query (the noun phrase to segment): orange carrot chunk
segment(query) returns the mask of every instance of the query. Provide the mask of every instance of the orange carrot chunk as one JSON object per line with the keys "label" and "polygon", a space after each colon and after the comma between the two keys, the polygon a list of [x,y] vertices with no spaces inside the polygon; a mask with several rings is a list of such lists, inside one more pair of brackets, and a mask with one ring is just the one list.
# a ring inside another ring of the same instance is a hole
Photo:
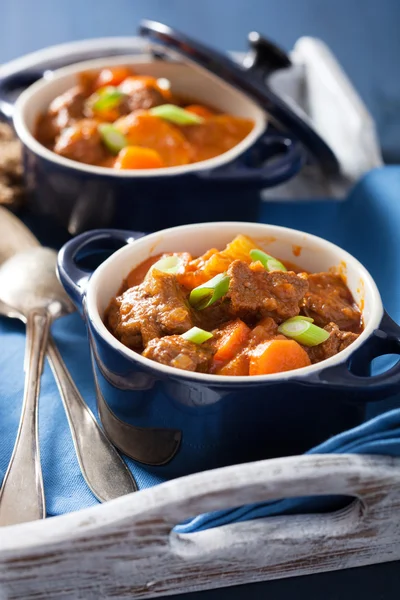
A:
{"label": "orange carrot chunk", "polygon": [[117,86],[121,84],[126,78],[133,75],[132,69],[125,67],[109,67],[101,70],[95,83],[95,88],[98,89],[104,86]]}
{"label": "orange carrot chunk", "polygon": [[147,169],[164,167],[165,165],[161,157],[158,152],[152,149],[138,146],[127,146],[120,151],[115,161],[114,166],[117,169]]}
{"label": "orange carrot chunk", "polygon": [[241,320],[237,319],[224,327],[224,331],[217,344],[217,351],[214,355],[214,361],[220,362],[221,361],[229,361],[234,358],[237,353],[243,348],[249,337],[251,329]]}
{"label": "orange carrot chunk", "polygon": [[309,366],[311,363],[307,353],[295,340],[281,339],[274,339],[258,345],[251,354],[249,373],[251,375],[262,375],[282,372]]}
{"label": "orange carrot chunk", "polygon": [[245,351],[236,356],[230,361],[215,371],[215,375],[236,376],[249,376],[249,357]]}

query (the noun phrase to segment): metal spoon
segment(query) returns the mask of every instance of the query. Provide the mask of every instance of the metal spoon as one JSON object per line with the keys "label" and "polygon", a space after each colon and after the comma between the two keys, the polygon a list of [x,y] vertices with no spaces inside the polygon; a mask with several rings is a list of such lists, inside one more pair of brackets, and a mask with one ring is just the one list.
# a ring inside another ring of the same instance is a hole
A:
{"label": "metal spoon", "polygon": [[[50,334],[48,345],[48,357],[64,405],[77,457],[83,477],[94,495],[102,502],[110,500],[138,490],[137,485],[129,470],[117,451],[99,426],[94,416],[77,389]],[[0,265],[6,260],[18,252],[32,248],[41,247],[39,242],[23,222],[6,209],[0,206]],[[10,308],[0,301],[0,314],[10,315]],[[69,302],[64,291],[62,291],[65,301]],[[20,315],[15,314],[16,318],[24,318]],[[70,302],[71,311],[74,308]]]}
{"label": "metal spoon", "polygon": [[53,319],[71,312],[70,302],[65,302],[61,287],[55,275],[56,253],[50,249],[40,248],[32,249],[15,255],[7,260],[0,268],[0,299],[12,309],[11,316],[20,315],[26,320],[27,329],[25,363],[25,383],[23,403],[19,427],[16,441],[0,494],[0,525],[6,525],[44,518],[46,513],[38,441],[38,400],[40,388],[40,381],[47,344],[50,325]]}
{"label": "metal spoon", "polygon": [[[71,378],[62,360],[54,343],[50,337],[48,350],[50,361],[61,395],[67,415],[79,463],[84,477],[88,485],[97,498],[102,501],[111,499],[137,490],[137,486],[130,472],[115,449],[111,444],[98,425],[92,413],[80,395]],[[29,254],[45,249],[41,248],[37,240],[23,224],[6,210],[0,208],[0,262],[15,253],[19,247],[23,249],[30,248]],[[26,321],[26,315],[15,306],[11,307],[2,290],[6,289],[3,285],[0,289],[0,314],[19,318]],[[46,250],[52,254],[52,274],[51,278],[63,305],[69,313],[73,308],[55,276],[54,266],[55,252]],[[4,496],[3,491],[0,496],[0,524],[4,524],[1,517]],[[18,517],[19,521],[41,517],[29,515],[24,518]],[[35,463],[31,458],[31,472],[35,471]],[[9,520],[16,509],[7,518],[7,523],[12,524]],[[38,503],[36,494],[36,506]],[[12,469],[10,465],[8,472]]]}

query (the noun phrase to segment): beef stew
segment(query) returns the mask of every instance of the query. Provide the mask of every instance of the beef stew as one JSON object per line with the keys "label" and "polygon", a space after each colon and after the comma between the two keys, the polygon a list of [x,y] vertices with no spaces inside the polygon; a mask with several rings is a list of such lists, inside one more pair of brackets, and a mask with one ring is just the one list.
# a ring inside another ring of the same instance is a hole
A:
{"label": "beef stew", "polygon": [[167,80],[135,74],[132,68],[115,67],[81,73],[77,85],[55,98],[50,104],[47,111],[38,118],[35,135],[38,141],[60,156],[86,164],[119,169],[143,169],[169,167],[199,162],[221,155],[235,146],[249,134],[255,124],[252,120],[221,113],[212,107],[195,104],[190,100],[176,95]]}
{"label": "beef stew", "polygon": [[124,345],[150,359],[162,364],[189,371],[228,376],[263,375],[293,370],[317,363],[336,355],[356,340],[363,329],[362,317],[342,276],[334,271],[326,273],[308,273],[290,263],[284,263],[264,252],[255,241],[245,235],[239,235],[223,250],[211,249],[201,256],[193,259],[187,252],[158,255],[144,261],[129,274],[117,296],[113,298],[105,314],[105,322],[111,333]]}

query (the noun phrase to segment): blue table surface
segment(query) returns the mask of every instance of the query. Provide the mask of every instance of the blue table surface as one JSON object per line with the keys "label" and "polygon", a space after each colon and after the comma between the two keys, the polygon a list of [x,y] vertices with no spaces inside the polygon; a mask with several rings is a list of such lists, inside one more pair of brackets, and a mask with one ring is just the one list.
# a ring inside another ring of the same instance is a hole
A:
{"label": "blue table surface", "polygon": [[[305,35],[320,37],[329,45],[351,78],[376,121],[385,156],[389,160],[400,162],[400,69],[398,59],[400,55],[400,0],[336,0],[332,2],[317,0],[231,0],[203,0],[195,3],[184,0],[115,0],[111,3],[103,0],[71,0],[62,3],[51,0],[2,0],[0,26],[0,63],[46,46],[79,39],[120,35],[135,35],[140,18],[150,18],[166,22],[221,49],[246,50],[246,34],[254,28],[279,43],[286,49],[290,49],[298,37]],[[269,598],[276,600],[302,599],[351,600],[357,595],[365,600],[391,600],[397,598],[400,580],[400,563],[396,562],[344,571],[177,596],[183,600],[251,600]]]}

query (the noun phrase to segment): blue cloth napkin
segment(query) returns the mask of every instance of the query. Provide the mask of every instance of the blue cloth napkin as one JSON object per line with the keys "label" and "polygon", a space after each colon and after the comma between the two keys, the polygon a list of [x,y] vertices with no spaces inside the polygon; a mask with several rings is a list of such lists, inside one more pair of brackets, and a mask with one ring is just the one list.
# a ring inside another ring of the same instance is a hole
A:
{"label": "blue cloth napkin", "polygon": [[[263,206],[260,220],[307,231],[325,238],[343,247],[358,258],[373,275],[381,292],[386,309],[396,321],[400,321],[400,235],[400,166],[382,168],[369,173],[356,187],[345,202],[328,201],[304,203],[268,203]],[[48,515],[58,515],[95,505],[97,501],[86,486],[77,462],[66,418],[56,386],[47,364],[42,379],[39,418],[41,455]],[[24,326],[18,322],[0,317],[0,481],[2,480],[10,458],[18,426],[23,390],[23,366],[25,335]],[[369,405],[368,421],[353,430],[341,434],[310,450],[309,453],[363,453],[400,455],[400,396]],[[78,314],[73,314],[54,323],[52,332],[62,355],[80,391],[92,410],[97,415],[93,380],[85,328]],[[337,499],[318,499],[291,499],[260,504],[203,515],[177,527],[177,531],[190,532],[232,522],[278,514],[324,510],[333,507]],[[160,483],[162,479],[150,473],[133,461],[125,458],[141,489]],[[375,369],[381,370],[387,367],[389,359],[381,358]]]}

